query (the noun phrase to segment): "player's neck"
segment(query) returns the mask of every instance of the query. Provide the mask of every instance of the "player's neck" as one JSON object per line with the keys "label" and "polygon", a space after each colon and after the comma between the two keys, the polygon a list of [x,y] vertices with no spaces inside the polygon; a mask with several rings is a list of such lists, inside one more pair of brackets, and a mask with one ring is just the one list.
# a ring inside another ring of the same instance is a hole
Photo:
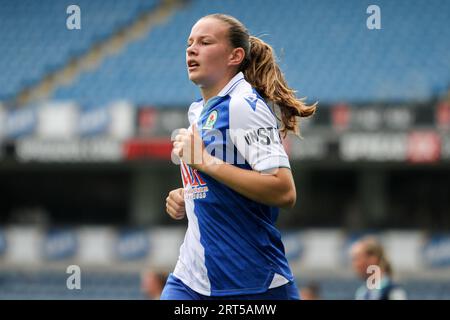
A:
{"label": "player's neck", "polygon": [[200,87],[200,88],[204,103],[205,106],[209,100],[214,97],[218,95],[223,88],[229,83],[234,76],[233,75],[229,75],[229,76],[222,78],[222,80],[211,86],[204,86]]}

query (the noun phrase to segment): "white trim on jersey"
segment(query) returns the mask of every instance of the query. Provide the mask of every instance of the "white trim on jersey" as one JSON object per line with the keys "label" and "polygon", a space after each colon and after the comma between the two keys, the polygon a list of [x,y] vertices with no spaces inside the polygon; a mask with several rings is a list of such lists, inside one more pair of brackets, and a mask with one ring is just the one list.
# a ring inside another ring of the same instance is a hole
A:
{"label": "white trim on jersey", "polygon": [[[188,226],[184,240],[184,241],[180,248],[180,254],[174,271],[174,275],[195,291],[204,295],[210,295],[210,283],[207,275],[207,271],[205,263],[205,250],[200,241],[200,233],[198,220],[194,212],[194,199],[185,199],[185,206],[188,217]],[[189,246],[184,245],[189,243]]]}

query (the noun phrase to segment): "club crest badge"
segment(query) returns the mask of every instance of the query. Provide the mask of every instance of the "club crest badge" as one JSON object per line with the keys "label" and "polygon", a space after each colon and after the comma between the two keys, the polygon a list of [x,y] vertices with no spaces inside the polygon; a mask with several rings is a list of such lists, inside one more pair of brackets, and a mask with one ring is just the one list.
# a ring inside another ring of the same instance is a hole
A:
{"label": "club crest badge", "polygon": [[218,117],[218,113],[216,109],[209,114],[209,115],[206,121],[204,127],[203,125],[203,129],[209,130],[213,128],[215,123],[216,123]]}

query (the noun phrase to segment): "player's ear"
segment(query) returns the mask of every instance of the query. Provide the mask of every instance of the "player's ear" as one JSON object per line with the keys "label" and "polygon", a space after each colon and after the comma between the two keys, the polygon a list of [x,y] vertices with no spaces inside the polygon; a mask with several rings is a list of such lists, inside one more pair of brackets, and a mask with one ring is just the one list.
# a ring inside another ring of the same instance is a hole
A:
{"label": "player's ear", "polygon": [[245,55],[245,53],[244,49],[239,47],[240,48],[234,48],[231,52],[229,58],[229,66],[238,66],[241,64],[244,59]]}

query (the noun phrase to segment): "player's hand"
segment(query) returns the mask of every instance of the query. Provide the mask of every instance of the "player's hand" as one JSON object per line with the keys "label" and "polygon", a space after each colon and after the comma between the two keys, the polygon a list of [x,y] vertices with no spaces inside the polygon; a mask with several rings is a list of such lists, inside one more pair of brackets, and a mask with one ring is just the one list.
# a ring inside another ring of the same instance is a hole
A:
{"label": "player's hand", "polygon": [[205,162],[204,158],[206,155],[204,144],[201,137],[195,124],[194,124],[191,131],[187,129],[180,129],[174,140],[173,144],[173,148],[172,152],[179,157],[187,164],[193,168],[200,170],[202,166]]}
{"label": "player's hand", "polygon": [[183,188],[179,188],[171,191],[166,199],[166,211],[172,218],[176,220],[180,220],[183,219],[186,213],[185,208],[184,194],[184,190]]}

